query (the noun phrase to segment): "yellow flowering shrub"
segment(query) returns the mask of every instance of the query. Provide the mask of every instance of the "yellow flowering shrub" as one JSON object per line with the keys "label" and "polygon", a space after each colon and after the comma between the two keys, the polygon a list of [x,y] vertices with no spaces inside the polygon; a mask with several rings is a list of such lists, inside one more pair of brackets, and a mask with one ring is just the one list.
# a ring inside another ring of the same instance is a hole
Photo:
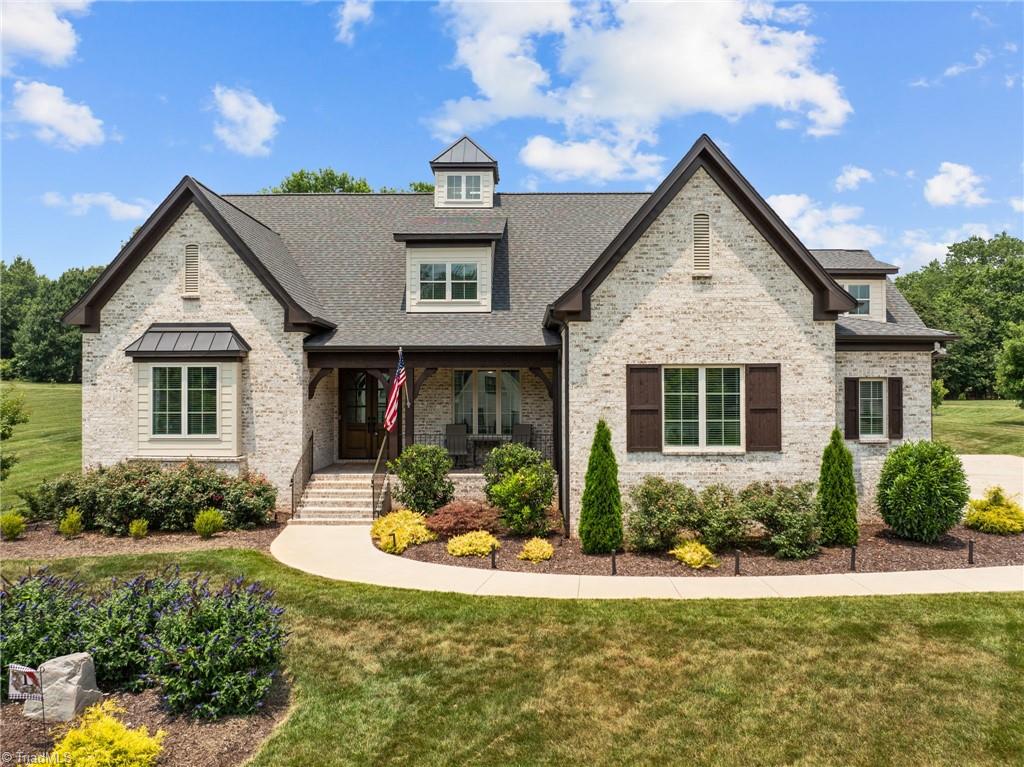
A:
{"label": "yellow flowering shrub", "polygon": [[982,532],[1003,535],[1007,535],[1024,533],[1024,508],[1007,498],[1002,488],[997,486],[987,490],[985,499],[969,501],[964,521],[965,526]]}
{"label": "yellow flowering shrub", "polygon": [[487,531],[477,530],[451,538],[447,544],[447,552],[455,557],[468,556],[483,557],[489,555],[492,549],[502,547],[497,538]]}
{"label": "yellow flowering shrub", "polygon": [[554,550],[553,546],[547,541],[539,537],[535,537],[528,540],[523,546],[518,556],[518,559],[537,563],[548,560],[553,556]]}
{"label": "yellow flowering shrub", "polygon": [[416,545],[435,540],[437,536],[427,527],[425,517],[421,514],[406,509],[402,509],[388,514],[377,519],[371,526],[371,535],[376,541],[379,548],[388,553],[401,554],[411,545]]}
{"label": "yellow flowering shrub", "polygon": [[153,767],[162,749],[162,742],[167,734],[161,730],[150,736],[146,725],[132,730],[126,726],[114,715],[125,711],[111,699],[85,709],[76,725],[72,727],[56,745],[50,758],[53,764],[66,764],[78,767]]}
{"label": "yellow flowering shrub", "polygon": [[690,540],[677,546],[669,552],[673,556],[680,562],[695,570],[706,567],[716,568],[720,565],[711,550],[699,542]]}

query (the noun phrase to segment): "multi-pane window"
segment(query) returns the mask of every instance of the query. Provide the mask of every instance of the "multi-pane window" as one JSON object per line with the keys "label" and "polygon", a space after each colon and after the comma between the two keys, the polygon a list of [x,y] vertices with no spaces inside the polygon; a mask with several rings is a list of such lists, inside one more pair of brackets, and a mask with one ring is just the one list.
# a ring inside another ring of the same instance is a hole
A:
{"label": "multi-pane window", "polygon": [[847,285],[847,291],[857,300],[857,306],[849,313],[855,315],[870,315],[870,285],[864,284],[857,285]]}
{"label": "multi-pane window", "polygon": [[742,402],[741,369],[737,367],[665,367],[663,371],[663,438],[665,446],[686,447],[740,447],[742,443]]}
{"label": "multi-pane window", "polygon": [[443,263],[435,264],[420,264],[420,300],[447,300],[447,264]]}
{"label": "multi-pane window", "polygon": [[152,397],[151,402],[152,432],[153,436],[179,436],[183,434],[202,436],[218,434],[217,400],[218,388],[218,374],[216,366],[177,367],[152,367]]}
{"label": "multi-pane window", "polygon": [[462,200],[462,176],[456,175],[448,175],[446,183],[447,199],[450,200]]}
{"label": "multi-pane window", "polygon": [[477,265],[473,263],[452,263],[451,268],[451,300],[475,300],[477,296]]}
{"label": "multi-pane window", "polygon": [[859,384],[859,430],[861,437],[884,437],[884,392],[883,381],[879,379],[860,379]]}
{"label": "multi-pane window", "polygon": [[482,175],[467,175],[449,174],[446,178],[446,197],[448,201],[480,201],[482,197]]}
{"label": "multi-pane window", "polygon": [[521,391],[520,370],[454,370],[453,375],[453,422],[465,423],[470,433],[483,434],[511,434],[513,426],[521,422]]}
{"label": "multi-pane window", "polygon": [[465,178],[465,196],[466,200],[470,200],[477,201],[481,199],[481,176],[477,175],[467,175]]}

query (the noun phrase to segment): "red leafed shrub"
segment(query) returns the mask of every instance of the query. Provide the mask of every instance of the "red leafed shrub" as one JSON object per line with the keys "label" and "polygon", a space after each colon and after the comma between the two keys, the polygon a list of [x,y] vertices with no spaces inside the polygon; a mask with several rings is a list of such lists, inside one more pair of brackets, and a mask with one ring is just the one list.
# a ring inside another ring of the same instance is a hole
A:
{"label": "red leafed shrub", "polygon": [[500,511],[496,508],[477,501],[465,500],[456,500],[441,507],[426,519],[427,527],[441,537],[448,538],[481,529],[495,534],[501,530],[499,519]]}

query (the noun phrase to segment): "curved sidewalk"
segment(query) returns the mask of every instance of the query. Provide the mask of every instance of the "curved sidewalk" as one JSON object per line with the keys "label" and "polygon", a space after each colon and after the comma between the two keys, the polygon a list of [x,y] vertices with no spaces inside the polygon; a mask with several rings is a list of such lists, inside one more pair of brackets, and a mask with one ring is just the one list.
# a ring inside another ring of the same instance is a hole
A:
{"label": "curved sidewalk", "polygon": [[624,577],[525,573],[430,564],[382,553],[371,544],[368,525],[288,525],[271,545],[271,554],[284,564],[309,573],[333,579],[393,587],[481,595],[562,598],[642,598],[665,599],[848,596],[971,592],[1024,591],[1024,566],[1012,566],[906,572],[776,576],[697,577]]}

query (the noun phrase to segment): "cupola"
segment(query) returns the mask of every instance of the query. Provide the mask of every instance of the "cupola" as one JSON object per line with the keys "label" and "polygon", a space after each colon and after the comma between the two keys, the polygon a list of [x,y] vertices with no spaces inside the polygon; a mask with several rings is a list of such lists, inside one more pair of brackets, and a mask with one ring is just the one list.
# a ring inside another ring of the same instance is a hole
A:
{"label": "cupola", "polygon": [[445,149],[429,163],[435,177],[435,207],[493,208],[494,187],[499,179],[497,161],[486,152],[468,136],[463,136]]}

